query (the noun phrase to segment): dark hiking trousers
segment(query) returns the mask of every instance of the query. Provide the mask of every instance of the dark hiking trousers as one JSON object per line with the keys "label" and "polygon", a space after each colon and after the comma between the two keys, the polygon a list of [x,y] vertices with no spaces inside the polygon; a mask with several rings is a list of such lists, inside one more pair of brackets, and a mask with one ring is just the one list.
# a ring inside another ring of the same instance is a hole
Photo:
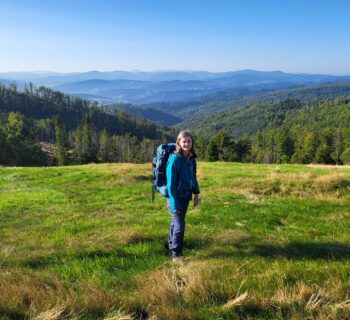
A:
{"label": "dark hiking trousers", "polygon": [[167,197],[167,203],[168,209],[171,215],[171,220],[169,232],[168,243],[169,250],[170,250],[173,257],[177,257],[182,256],[183,244],[184,240],[185,224],[185,218],[189,202],[190,201],[184,201],[179,211],[171,212],[170,201]]}

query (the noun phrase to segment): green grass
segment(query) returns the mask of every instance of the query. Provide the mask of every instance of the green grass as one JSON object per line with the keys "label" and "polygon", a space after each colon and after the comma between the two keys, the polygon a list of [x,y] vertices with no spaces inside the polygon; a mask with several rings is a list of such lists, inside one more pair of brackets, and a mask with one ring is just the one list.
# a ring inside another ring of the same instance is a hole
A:
{"label": "green grass", "polygon": [[150,165],[112,164],[43,168],[0,168],[0,319],[284,319],[347,319],[350,312],[350,168],[344,167],[286,165],[262,165],[227,163],[200,163],[198,174],[202,201],[200,207],[188,211],[185,240],[186,265],[179,267],[171,264],[164,248],[170,220],[163,196],[157,195],[155,203],[151,203]]}

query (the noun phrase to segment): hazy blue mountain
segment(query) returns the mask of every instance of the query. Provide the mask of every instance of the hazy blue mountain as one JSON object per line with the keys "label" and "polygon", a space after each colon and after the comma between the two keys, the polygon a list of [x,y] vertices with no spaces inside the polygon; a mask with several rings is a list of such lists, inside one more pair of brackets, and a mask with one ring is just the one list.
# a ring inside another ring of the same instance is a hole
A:
{"label": "hazy blue mountain", "polygon": [[197,80],[183,81],[176,80],[159,82],[149,81],[121,80],[109,80],[93,79],[89,80],[76,82],[66,83],[60,85],[54,86],[55,89],[61,91],[71,94],[80,95],[86,98],[86,95],[97,95],[106,99],[110,99],[115,102],[127,102],[143,104],[158,101],[173,101],[195,97],[208,94],[222,90],[222,88],[214,82],[206,81],[195,81]]}
{"label": "hazy blue mountain", "polygon": [[126,71],[112,71],[108,72],[92,71],[83,73],[79,73],[57,74],[52,76],[44,77],[37,81],[38,84],[44,84],[57,85],[62,84],[68,82],[72,82],[88,80],[94,79],[107,80],[118,80],[122,79],[126,80],[143,81],[168,81],[179,80],[183,81],[198,80],[207,80],[221,77],[225,73],[213,73],[202,71],[160,71],[154,72],[134,71],[130,72]]}
{"label": "hazy blue mountain", "polygon": [[22,89],[25,87],[26,83],[27,82],[17,80],[7,79],[1,79],[0,77],[0,84],[7,86],[11,84],[16,84],[17,88]]}
{"label": "hazy blue mountain", "polygon": [[204,96],[217,94],[238,88],[251,90],[253,94],[258,91],[299,86],[309,86],[318,84],[350,80],[350,76],[337,76],[314,74],[295,74],[278,71],[264,72],[266,71],[245,70],[228,72],[214,73],[203,71],[189,71],[155,71],[151,72],[137,71],[112,71],[108,72],[92,71],[80,73],[58,73],[50,72],[22,73],[18,72],[6,73],[0,73],[0,78],[12,80],[32,81],[35,85],[44,85],[71,94],[78,95],[84,98],[94,99],[94,95],[99,97],[96,100],[102,103],[128,102],[142,104],[166,101],[170,102],[181,100],[197,100]]}
{"label": "hazy blue mountain", "polygon": [[42,71],[40,72],[8,72],[0,73],[0,78],[4,78],[12,81],[14,80],[19,81],[30,82],[30,81],[34,82],[37,80],[51,76],[60,75],[60,73],[53,72],[47,71]]}
{"label": "hazy blue mountain", "polygon": [[[261,90],[269,90],[299,86],[308,86],[323,83],[350,80],[350,77],[345,77],[324,75],[294,74],[284,73],[279,71],[269,72],[263,72],[251,70],[245,70],[241,71],[221,73],[197,72],[169,72],[147,73],[129,73],[129,76],[140,77],[148,80],[139,80],[121,79],[115,80],[97,79],[93,79],[63,83],[54,86],[54,88],[71,94],[92,94],[99,95],[116,102],[127,102],[139,104],[144,104],[165,101],[171,102],[172,101],[194,99],[211,94],[216,94],[237,88],[250,90],[254,93]],[[127,72],[120,72],[102,73],[92,72],[79,75],[76,77],[101,76],[109,77],[120,76],[127,76]],[[166,79],[178,77],[181,80],[168,80]],[[202,80],[195,80],[190,78],[196,78]]]}
{"label": "hazy blue mountain", "polygon": [[7,85],[8,85],[14,81],[7,79],[0,79],[0,84]]}
{"label": "hazy blue mountain", "polygon": [[224,85],[229,85],[233,86],[240,85],[251,85],[271,83],[292,83],[296,85],[307,85],[323,83],[337,81],[343,81],[350,80],[350,76],[336,76],[317,74],[300,74],[286,73],[279,71],[268,71],[264,72],[252,70],[241,70],[243,71],[229,72],[225,73],[224,76],[215,79],[215,82]]}

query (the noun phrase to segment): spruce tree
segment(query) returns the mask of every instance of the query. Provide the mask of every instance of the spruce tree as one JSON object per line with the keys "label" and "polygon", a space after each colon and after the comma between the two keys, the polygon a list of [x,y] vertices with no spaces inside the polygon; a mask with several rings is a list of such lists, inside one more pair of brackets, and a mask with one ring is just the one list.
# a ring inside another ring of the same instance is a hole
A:
{"label": "spruce tree", "polygon": [[82,128],[81,147],[81,159],[83,163],[87,163],[92,162],[96,160],[96,152],[95,154],[92,138],[92,130],[93,132],[90,116],[89,114],[85,114],[84,120]]}
{"label": "spruce tree", "polygon": [[107,130],[105,128],[100,135],[99,144],[98,158],[99,162],[109,162],[111,161],[110,154],[111,153],[110,146],[111,148],[110,142],[110,138]]}
{"label": "spruce tree", "polygon": [[209,141],[206,150],[206,159],[209,161],[218,161],[219,159],[219,151],[217,142],[215,138],[216,137],[212,137]]}
{"label": "spruce tree", "polygon": [[68,155],[67,150],[68,148],[67,135],[63,125],[60,119],[56,117],[55,126],[55,148],[56,146],[55,154],[58,166],[68,165]]}
{"label": "spruce tree", "polygon": [[289,163],[293,154],[294,154],[294,140],[293,140],[287,127],[284,126],[278,130],[277,136],[276,155],[276,162],[279,163]]}

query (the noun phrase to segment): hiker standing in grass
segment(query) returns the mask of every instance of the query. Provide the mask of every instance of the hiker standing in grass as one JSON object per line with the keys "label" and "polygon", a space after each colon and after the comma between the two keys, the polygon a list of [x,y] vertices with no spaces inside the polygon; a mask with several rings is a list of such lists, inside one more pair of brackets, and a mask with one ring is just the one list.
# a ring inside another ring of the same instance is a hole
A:
{"label": "hiker standing in grass", "polygon": [[182,255],[185,225],[185,218],[189,202],[192,198],[192,194],[194,194],[194,208],[198,205],[200,200],[199,195],[200,191],[196,176],[196,156],[194,148],[194,140],[190,132],[186,130],[180,132],[176,141],[176,152],[169,157],[166,169],[167,187],[168,191],[167,206],[172,218],[169,231],[168,246],[174,262],[182,260]]}

